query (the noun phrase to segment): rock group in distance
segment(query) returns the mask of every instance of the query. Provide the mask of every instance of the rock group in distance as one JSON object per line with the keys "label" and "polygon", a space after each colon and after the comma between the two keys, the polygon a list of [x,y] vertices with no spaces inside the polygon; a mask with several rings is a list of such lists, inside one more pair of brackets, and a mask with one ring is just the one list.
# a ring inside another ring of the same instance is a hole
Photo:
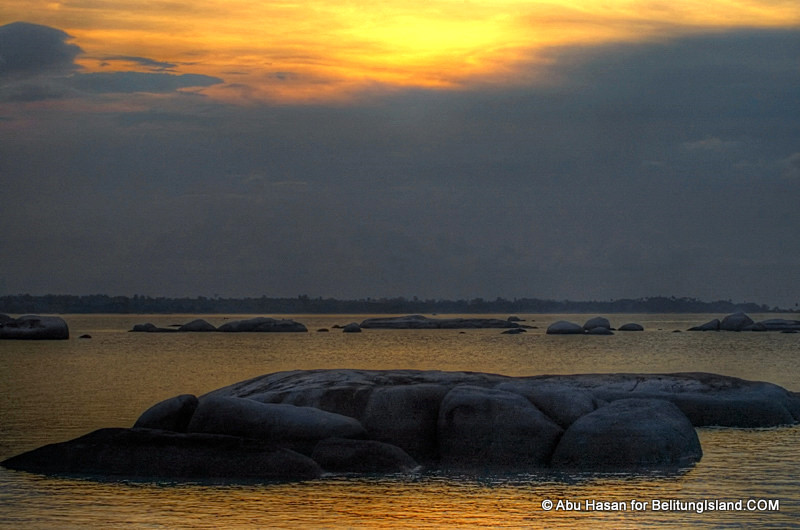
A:
{"label": "rock group in distance", "polygon": [[[607,318],[598,316],[589,319],[583,325],[563,320],[552,323],[547,329],[546,333],[553,335],[570,335],[574,334],[601,335],[613,335],[614,329]],[[636,323],[628,323],[618,327],[619,331],[643,331],[645,327]]]}
{"label": "rock group in distance", "polygon": [[265,317],[255,317],[255,318],[231,321],[216,327],[201,318],[173,328],[164,328],[158,327],[151,323],[139,324],[134,325],[130,332],[146,332],[155,333],[178,332],[308,332],[304,324],[288,319],[276,319]]}
{"label": "rock group in distance", "polygon": [[420,315],[408,315],[397,317],[384,317],[370,318],[361,322],[360,327],[364,329],[455,329],[516,328],[525,327],[512,318],[507,319],[487,318],[433,318]]}
{"label": "rock group in distance", "polygon": [[[800,333],[800,320],[776,319],[769,319],[758,322],[753,321],[749,316],[740,312],[728,315],[721,319],[716,318],[703,324],[691,327],[688,331],[778,331],[786,333]],[[562,320],[552,323],[547,329],[546,333],[554,335],[563,334],[613,335],[614,329],[606,317],[595,317],[590,319],[583,325]],[[628,323],[619,327],[617,331],[643,331],[644,327],[637,323]]]}
{"label": "rock group in distance", "polygon": [[766,427],[793,424],[800,420],[800,397],[778,386],[707,373],[649,374],[602,374],[518,377],[472,372],[333,369],[271,373],[219,389],[200,397],[184,394],[159,402],[143,413],[132,428],[101,429],[71,441],[45,446],[1,462],[4,467],[40,473],[135,477],[305,480],[327,473],[408,473],[423,470],[484,474],[551,470],[629,472],[685,469],[703,457],[695,426]]}
{"label": "rock group in distance", "polygon": [[689,328],[689,331],[753,331],[757,332],[762,331],[777,331],[789,333],[795,333],[800,332],[800,320],[776,319],[769,319],[758,322],[753,321],[747,314],[740,312],[728,315],[721,320],[716,318],[703,324]]}
{"label": "rock group in distance", "polygon": [[[483,329],[487,328],[522,329],[531,327],[520,324],[514,319],[507,320],[492,318],[433,318],[420,315],[369,318],[359,323],[353,322],[341,327],[345,333],[357,333],[364,329]],[[151,323],[137,324],[129,331],[136,332],[165,333],[176,332],[307,332],[305,324],[286,319],[276,319],[263,317],[227,322],[217,328],[203,319],[198,319],[182,325],[168,328],[158,327]]]}

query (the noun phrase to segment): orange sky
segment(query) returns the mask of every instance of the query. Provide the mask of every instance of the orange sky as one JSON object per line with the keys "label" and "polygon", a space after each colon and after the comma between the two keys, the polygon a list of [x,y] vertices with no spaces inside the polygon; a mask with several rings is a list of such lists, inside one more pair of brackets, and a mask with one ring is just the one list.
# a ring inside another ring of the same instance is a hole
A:
{"label": "orange sky", "polygon": [[47,25],[67,31],[86,54],[78,61],[91,71],[143,69],[142,65],[110,58],[124,56],[144,57],[178,65],[171,71],[221,76],[227,84],[203,89],[208,94],[227,99],[333,99],[376,83],[386,86],[459,87],[474,81],[519,82],[515,65],[536,58],[536,50],[546,46],[657,38],[693,31],[739,27],[790,26],[800,25],[800,4],[795,0],[683,0],[634,2],[625,0],[532,2],[516,0],[474,1],[441,0],[371,1],[298,1],[206,0],[195,2],[136,0],[79,0],[73,1],[5,0],[0,11],[0,23],[24,21]]}

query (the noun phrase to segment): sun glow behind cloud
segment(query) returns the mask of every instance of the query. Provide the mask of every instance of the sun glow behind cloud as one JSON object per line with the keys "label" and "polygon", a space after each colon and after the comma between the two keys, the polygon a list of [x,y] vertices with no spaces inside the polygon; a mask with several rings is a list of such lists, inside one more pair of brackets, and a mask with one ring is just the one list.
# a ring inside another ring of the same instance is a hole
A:
{"label": "sun glow behind cloud", "polygon": [[[208,0],[191,3],[141,0],[115,1],[94,0],[47,2],[10,0],[3,9],[3,23],[20,20],[52,26],[68,32],[85,52],[79,62],[89,71],[131,70],[132,63],[108,58],[139,57],[174,65],[173,72],[205,74],[222,78],[227,83],[202,89],[208,95],[231,100],[314,100],[343,98],[369,87],[430,87],[444,89],[462,87],[476,81],[501,83],[520,82],[519,65],[536,59],[536,51],[553,46],[661,38],[680,33],[744,26],[795,26],[800,24],[800,5],[793,1],[750,0],[662,1],[570,1],[534,2],[509,0],[487,1],[423,0],[374,2],[333,0],[329,1],[271,2],[244,0]],[[134,67],[143,72],[158,67],[140,62]]]}

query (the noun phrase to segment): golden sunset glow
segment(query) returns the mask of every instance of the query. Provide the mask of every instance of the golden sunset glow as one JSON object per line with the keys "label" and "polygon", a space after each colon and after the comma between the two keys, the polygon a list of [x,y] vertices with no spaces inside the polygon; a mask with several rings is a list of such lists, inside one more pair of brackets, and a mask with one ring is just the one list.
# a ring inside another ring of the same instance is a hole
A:
{"label": "golden sunset glow", "polygon": [[663,38],[682,33],[741,27],[797,26],[800,22],[800,3],[789,1],[745,0],[675,1],[671,2],[597,1],[569,1],[536,2],[508,0],[494,1],[417,0],[397,2],[329,1],[277,2],[212,0],[193,3],[132,1],[46,2],[13,0],[5,3],[2,24],[20,20],[55,27],[66,31],[85,52],[77,61],[90,71],[112,71],[132,67],[117,58],[138,57],[174,64],[173,72],[209,74],[224,79],[229,86],[206,88],[205,92],[224,98],[310,99],[338,97],[371,84],[449,88],[462,86],[475,79],[509,82],[516,78],[515,67],[522,61],[535,60],[537,51],[549,46]]}

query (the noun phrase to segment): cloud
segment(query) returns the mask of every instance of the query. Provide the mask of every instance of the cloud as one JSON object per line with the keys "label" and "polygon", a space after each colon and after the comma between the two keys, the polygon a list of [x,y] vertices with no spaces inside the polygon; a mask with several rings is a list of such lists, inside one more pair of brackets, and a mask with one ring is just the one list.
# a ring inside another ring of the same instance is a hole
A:
{"label": "cloud", "polygon": [[693,151],[722,151],[735,148],[740,144],[735,141],[725,141],[716,137],[695,141],[685,142],[682,144],[684,148]]}
{"label": "cloud", "polygon": [[71,37],[64,32],[50,27],[23,22],[14,22],[0,27],[0,76],[15,75],[33,75],[43,72],[68,72],[78,69],[73,60],[83,51],[77,46],[67,42]]}
{"label": "cloud", "polygon": [[126,93],[143,92],[158,93],[173,92],[182,88],[199,87],[206,87],[224,82],[220,78],[196,74],[143,73],[139,72],[114,72],[112,73],[91,73],[75,75],[70,78],[69,84],[79,90],[95,93],[117,93],[122,94]]}
{"label": "cloud", "polygon": [[785,169],[782,175],[786,180],[792,179],[800,181],[800,152],[795,152],[781,162]]}
{"label": "cloud", "polygon": [[84,73],[74,60],[83,52],[78,46],[66,42],[70,37],[65,32],[45,26],[19,22],[0,27],[0,75],[9,77],[8,81],[0,87],[0,102],[33,102],[46,100],[85,97],[89,94],[169,93],[188,88],[201,88],[223,83],[221,78],[198,74],[183,74],[163,72],[177,65],[144,57],[126,56],[111,56],[104,59],[127,62],[159,71],[157,73],[130,71]]}
{"label": "cloud", "polygon": [[137,64],[151,69],[160,71],[163,70],[170,70],[175,68],[178,64],[167,62],[154,60],[146,57],[126,56],[119,55],[117,56],[108,56],[101,58],[105,62],[112,61],[116,62],[117,61]]}
{"label": "cloud", "polygon": [[[800,178],[779,179],[798,174],[798,31],[757,31],[693,36],[659,42],[550,50],[546,82],[449,90],[374,90],[365,98],[337,104],[232,106],[209,98],[136,98],[137,106],[90,113],[42,111],[34,129],[5,137],[0,147],[2,177],[14,175],[15,185],[2,190],[0,264],[10,292],[90,292],[251,296],[268,295],[472,297],[519,296],[589,299],[666,295],[740,299],[793,306],[799,287],[800,246],[790,244],[791,228],[800,225]],[[84,100],[105,99],[107,82],[123,95],[135,89],[176,90],[178,84],[212,81],[164,77],[85,77]],[[19,125],[8,119],[0,127]]]}

